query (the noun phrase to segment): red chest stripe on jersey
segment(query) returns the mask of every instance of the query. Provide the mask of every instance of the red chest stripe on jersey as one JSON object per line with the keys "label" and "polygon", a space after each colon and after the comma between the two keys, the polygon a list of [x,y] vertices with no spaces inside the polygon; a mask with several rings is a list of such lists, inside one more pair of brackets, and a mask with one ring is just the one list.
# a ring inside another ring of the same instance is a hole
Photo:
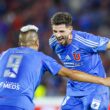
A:
{"label": "red chest stripe on jersey", "polygon": [[80,53],[75,53],[73,54],[74,60],[79,61],[80,61],[81,57],[80,58]]}

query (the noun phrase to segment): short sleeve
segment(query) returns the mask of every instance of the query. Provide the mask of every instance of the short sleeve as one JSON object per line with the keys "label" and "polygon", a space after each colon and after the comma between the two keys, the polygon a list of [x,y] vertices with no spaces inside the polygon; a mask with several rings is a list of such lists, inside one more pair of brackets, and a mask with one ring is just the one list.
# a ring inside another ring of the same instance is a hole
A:
{"label": "short sleeve", "polygon": [[53,75],[55,75],[59,72],[62,67],[63,66],[58,63],[57,62],[57,61],[50,57],[46,55],[45,56],[43,59],[43,66],[44,66],[46,71],[48,71]]}
{"label": "short sleeve", "polygon": [[54,52],[55,49],[57,40],[55,36],[53,35],[52,35],[49,40],[49,45],[52,49]]}
{"label": "short sleeve", "polygon": [[77,41],[83,44],[85,48],[92,52],[98,52],[105,51],[107,47],[107,44],[110,40],[109,38],[105,37],[98,36],[88,33],[84,32],[82,33],[78,33],[75,38]]}

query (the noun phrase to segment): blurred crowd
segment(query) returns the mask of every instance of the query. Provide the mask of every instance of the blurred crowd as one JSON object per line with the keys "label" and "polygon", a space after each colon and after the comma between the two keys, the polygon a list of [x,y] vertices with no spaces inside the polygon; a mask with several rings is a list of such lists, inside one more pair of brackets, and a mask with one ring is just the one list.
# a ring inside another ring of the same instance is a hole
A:
{"label": "blurred crowd", "polygon": [[[50,20],[51,16],[56,12],[61,11],[66,11],[72,14],[73,18],[73,27],[75,30],[79,30],[89,32],[98,35],[108,37],[110,37],[110,12],[109,14],[110,8],[110,0],[0,0],[0,52],[1,52],[5,50],[14,46],[18,46],[17,41],[18,43],[18,39],[19,31],[20,27],[24,25],[31,24],[38,26],[39,30],[40,47],[40,51],[42,51],[47,54],[55,58],[60,62],[57,57],[52,51],[49,46],[48,41],[48,40],[52,33],[51,29]],[[63,79],[59,77],[54,77],[49,75],[51,74],[47,73],[46,74],[43,78],[41,84],[43,87],[43,91],[45,88],[45,91],[43,95],[51,95],[49,96],[56,95],[64,95],[65,93],[66,84],[66,80],[65,78]],[[106,52],[102,54],[101,55],[106,72],[109,77],[110,75],[110,52]]]}

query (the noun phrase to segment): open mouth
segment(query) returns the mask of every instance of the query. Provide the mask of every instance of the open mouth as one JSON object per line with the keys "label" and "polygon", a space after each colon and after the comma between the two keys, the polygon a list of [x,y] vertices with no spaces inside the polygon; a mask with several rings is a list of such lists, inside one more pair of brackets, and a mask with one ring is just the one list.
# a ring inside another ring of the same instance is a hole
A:
{"label": "open mouth", "polygon": [[60,36],[62,37],[58,37],[57,40],[60,42],[64,40],[64,37]]}

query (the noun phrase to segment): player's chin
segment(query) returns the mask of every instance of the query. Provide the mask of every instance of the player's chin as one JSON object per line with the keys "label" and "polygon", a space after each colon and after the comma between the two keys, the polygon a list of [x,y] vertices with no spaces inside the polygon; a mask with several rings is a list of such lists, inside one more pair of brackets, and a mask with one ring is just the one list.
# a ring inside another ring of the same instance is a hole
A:
{"label": "player's chin", "polygon": [[64,45],[64,43],[63,42],[59,42],[59,44]]}
{"label": "player's chin", "polygon": [[64,42],[60,43],[61,45],[66,46],[66,44],[67,43]]}
{"label": "player's chin", "polygon": [[59,42],[62,46],[65,42],[64,40],[59,40]]}

